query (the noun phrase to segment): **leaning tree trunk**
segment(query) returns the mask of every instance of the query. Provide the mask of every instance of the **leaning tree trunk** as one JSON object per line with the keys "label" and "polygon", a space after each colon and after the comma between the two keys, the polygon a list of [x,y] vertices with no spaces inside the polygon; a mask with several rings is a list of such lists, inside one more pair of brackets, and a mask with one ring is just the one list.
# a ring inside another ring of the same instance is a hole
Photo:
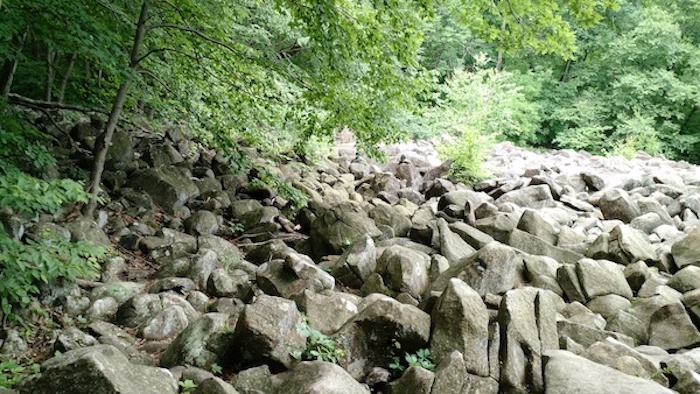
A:
{"label": "leaning tree trunk", "polygon": [[56,52],[49,48],[47,51],[47,79],[45,95],[45,101],[51,102],[53,95],[53,86],[55,78],[55,64],[58,60],[59,57]]}
{"label": "leaning tree trunk", "polygon": [[18,64],[19,57],[25,45],[29,30],[29,27],[26,27],[23,32],[22,36],[20,38],[17,49],[14,59],[7,62],[4,67],[2,81],[0,81],[0,88],[2,97],[7,97],[10,92],[14,77]]}
{"label": "leaning tree trunk", "polygon": [[[100,188],[101,179],[108,150],[126,99],[132,75],[128,75],[121,84],[114,102],[104,131],[94,149],[94,164],[92,173],[91,188],[91,199],[84,212],[85,216],[92,217],[97,204],[97,199]],[[146,24],[148,9],[147,2],[143,1],[137,26],[132,50],[130,55],[129,74],[133,74],[138,67],[139,59],[143,40],[146,33]]]}
{"label": "leaning tree trunk", "polygon": [[62,104],[64,99],[65,93],[70,76],[74,67],[75,61],[77,56],[77,52],[73,52],[70,59],[59,89],[57,101],[60,104]]}

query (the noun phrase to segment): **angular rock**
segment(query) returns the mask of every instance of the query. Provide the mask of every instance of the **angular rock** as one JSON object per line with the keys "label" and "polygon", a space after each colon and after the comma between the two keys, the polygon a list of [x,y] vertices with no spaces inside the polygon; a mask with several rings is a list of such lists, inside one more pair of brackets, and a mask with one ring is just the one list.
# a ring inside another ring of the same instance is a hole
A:
{"label": "angular rock", "polygon": [[430,344],[431,354],[435,362],[439,364],[454,351],[458,351],[462,354],[465,365],[468,372],[482,376],[489,376],[488,353],[488,330],[489,318],[486,306],[478,293],[461,280],[453,278],[446,287],[433,310],[432,317],[432,332]]}
{"label": "angular rock", "polygon": [[326,210],[312,223],[310,237],[312,241],[315,253],[320,256],[330,254],[340,254],[345,247],[349,246],[352,242],[366,234],[373,238],[381,235],[381,231],[376,226],[373,220],[368,217],[366,213],[350,204],[345,203]]}
{"label": "angular rock", "polygon": [[387,367],[392,361],[389,349],[394,349],[394,342],[398,342],[405,353],[413,353],[427,346],[430,334],[431,319],[428,314],[413,306],[401,303],[392,298],[381,295],[369,295],[365,300],[368,304],[352,319],[346,323],[336,335],[342,344],[342,348],[348,353],[342,358],[340,364],[356,379],[360,380],[375,366]]}
{"label": "angular rock", "polygon": [[600,329],[587,325],[576,323],[566,320],[558,320],[557,325],[558,333],[560,338],[569,338],[584,347],[588,347],[595,343],[603,340],[609,337],[612,337],[630,346],[635,346],[635,341],[633,338],[621,333]]}
{"label": "angular rock", "polygon": [[133,365],[128,360],[117,348],[109,345],[97,345],[91,347],[76,349],[50,359],[42,364],[42,375],[34,382],[31,392],[39,393],[74,394],[111,393],[128,394],[137,393],[150,394],[157,394],[178,393],[178,383],[169,371],[159,368]]}
{"label": "angular rock", "polygon": [[651,379],[663,386],[668,387],[669,381],[663,374],[659,374],[660,365],[658,362],[654,362],[648,357],[629,346],[612,338],[608,337],[605,340],[594,343],[579,355],[592,361],[615,368],[617,360],[622,357],[630,357],[636,361],[642,369],[643,373],[640,377]]}
{"label": "angular rock", "polygon": [[615,316],[619,310],[624,310],[631,306],[629,299],[623,297],[615,294],[611,294],[594,298],[586,303],[586,306],[593,312],[598,313],[608,320]]}
{"label": "angular rock", "polygon": [[587,299],[592,299],[598,296],[602,296],[612,294],[616,294],[631,300],[633,294],[623,272],[623,267],[606,260],[584,259],[579,260],[576,264],[577,275],[583,291]]}
{"label": "angular rock", "polygon": [[528,233],[533,235],[549,244],[554,245],[557,243],[558,230],[555,227],[536,211],[531,209],[525,209],[518,223],[517,228]]}
{"label": "angular rock", "polygon": [[571,302],[577,301],[582,303],[586,301],[586,298],[582,290],[575,265],[571,264],[563,264],[557,270],[557,280],[567,299]]}
{"label": "angular rock", "polygon": [[549,244],[536,236],[515,228],[510,234],[507,241],[507,244],[526,253],[550,257],[562,263],[567,263],[572,264],[584,257],[584,256],[576,252]]}
{"label": "angular rock", "polygon": [[279,377],[283,382],[274,390],[273,394],[288,394],[292,393],[319,394],[369,394],[369,390],[358,382],[339,366],[331,363],[318,361],[305,361],[298,364],[290,371],[280,375]]}
{"label": "angular rock", "polygon": [[219,228],[219,224],[215,214],[209,211],[201,210],[194,213],[188,218],[185,221],[185,226],[188,232],[189,233],[196,236],[207,234],[215,234]]}
{"label": "angular rock", "polygon": [[198,384],[192,394],[238,394],[238,392],[232,385],[217,377],[213,377],[204,380]]}
{"label": "angular rock", "polygon": [[393,290],[399,292],[406,292],[416,299],[420,299],[425,291],[429,283],[428,278],[428,271],[430,267],[430,257],[423,253],[401,246],[395,245],[385,249],[377,263],[377,271],[384,277],[386,285]]}
{"label": "angular rock", "polygon": [[674,243],[671,250],[675,264],[680,268],[682,268],[688,265],[700,265],[700,248],[697,247],[700,245],[700,225],[683,238]]}
{"label": "angular rock", "polygon": [[444,219],[438,219],[437,224],[439,230],[440,254],[447,258],[450,265],[454,265],[459,261],[472,255],[476,250],[473,248],[458,235],[452,231]]}
{"label": "angular rock", "polygon": [[136,189],[145,191],[152,197],[154,202],[160,206],[170,214],[177,214],[180,208],[191,199],[199,195],[199,190],[189,174],[188,175],[182,167],[165,166],[158,168],[149,168],[139,171],[130,178],[129,184]]}
{"label": "angular rock", "polygon": [[475,227],[479,230],[494,238],[496,240],[500,242],[507,242],[509,236],[515,227],[517,223],[505,214],[497,213],[495,215],[476,220]]}
{"label": "angular rock", "polygon": [[657,254],[645,235],[638,230],[633,229],[626,225],[618,225],[610,232],[609,245],[609,259],[613,260],[621,264],[626,265],[639,261],[652,262],[657,259]]}
{"label": "angular rock", "polygon": [[191,365],[203,368],[209,368],[212,363],[221,363],[219,355],[210,350],[207,345],[212,336],[228,328],[228,323],[229,315],[220,313],[209,313],[204,315],[192,323],[176,337],[163,354],[160,360],[160,365],[164,367],[171,368],[177,365]]}
{"label": "angular rock", "polygon": [[409,392],[419,394],[430,394],[434,382],[435,374],[419,366],[412,366],[407,369],[400,378],[390,383],[386,387],[386,394],[401,394]]}
{"label": "angular rock", "polygon": [[473,248],[478,250],[478,249],[495,240],[492,237],[476,228],[469,225],[463,222],[457,222],[449,224],[449,228],[458,235],[465,241]]}
{"label": "angular rock", "polygon": [[377,225],[386,225],[392,228],[394,235],[398,237],[403,237],[407,236],[411,228],[412,224],[411,220],[407,217],[399,213],[399,211],[390,205],[380,204],[369,211],[369,217],[373,219]]}
{"label": "angular rock", "polygon": [[666,388],[653,381],[637,377],[630,376],[614,369],[597,363],[563,350],[550,350],[544,354],[544,378],[546,389],[545,394],[595,393],[600,394],[638,394],[642,393],[657,394],[671,394],[675,392]]}
{"label": "angular rock", "polygon": [[309,321],[309,325],[313,328],[327,335],[331,335],[340,329],[344,323],[353,317],[358,313],[358,308],[361,298],[349,293],[333,292],[315,293],[306,289],[301,296],[294,298],[301,312],[305,313]]}
{"label": "angular rock", "polygon": [[370,236],[366,234],[353,242],[343,253],[337,261],[332,270],[333,276],[345,285],[355,288],[359,288],[367,280],[369,276],[375,272],[376,267],[377,253],[374,242]]}
{"label": "angular rock", "polygon": [[629,224],[633,219],[641,214],[641,212],[637,204],[633,201],[625,190],[617,188],[606,190],[600,198],[599,205],[601,211],[606,220],[617,219]]}
{"label": "angular rock", "polygon": [[653,346],[658,346],[666,350],[685,348],[700,343],[700,333],[690,318],[681,302],[676,302],[664,306],[660,308],[651,315],[649,327],[649,344]]}
{"label": "angular rock", "polygon": [[686,266],[674,274],[667,283],[668,286],[682,293],[688,292],[693,290],[700,289],[700,267],[691,265],[690,266]]}
{"label": "angular rock", "polygon": [[502,294],[524,282],[523,274],[524,264],[521,256],[512,248],[493,241],[468,258],[451,267],[441,274],[436,279],[431,285],[430,290],[441,291],[448,285],[450,278],[461,279],[481,295],[490,294]]}
{"label": "angular rock", "polygon": [[297,329],[297,324],[302,323],[302,317],[293,301],[263,294],[259,296],[255,302],[246,306],[240,316],[231,340],[230,352],[227,358],[230,363],[234,362],[244,367],[249,367],[268,364],[273,372],[289,368],[294,362],[289,349],[303,349],[306,345],[306,340]]}
{"label": "angular rock", "polygon": [[466,367],[463,356],[459,351],[455,350],[445,357],[438,363],[435,371],[434,380],[431,392],[436,394],[440,393],[447,394],[461,394],[465,381],[466,371]]}
{"label": "angular rock", "polygon": [[549,350],[558,349],[558,344],[556,320],[556,308],[552,297],[557,297],[548,291],[532,288],[522,288],[506,292],[500,307],[498,320],[501,327],[501,346],[500,350],[501,370],[501,391],[517,393],[542,392],[545,386],[542,374],[542,355]]}
{"label": "angular rock", "polygon": [[499,197],[496,201],[498,203],[503,203],[510,202],[522,207],[535,209],[553,205],[554,201],[550,187],[546,185],[538,185],[534,186],[529,186],[522,189],[513,190],[506,193]]}
{"label": "angular rock", "polygon": [[145,326],[140,329],[141,336],[146,339],[159,340],[168,338],[176,335],[183,331],[189,325],[189,320],[187,315],[181,306],[171,306],[165,308],[150,319]]}

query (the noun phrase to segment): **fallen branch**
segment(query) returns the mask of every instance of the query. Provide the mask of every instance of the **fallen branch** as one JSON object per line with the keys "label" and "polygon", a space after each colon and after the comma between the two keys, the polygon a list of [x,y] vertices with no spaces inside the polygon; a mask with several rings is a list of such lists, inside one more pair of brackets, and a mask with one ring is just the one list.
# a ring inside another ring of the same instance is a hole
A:
{"label": "fallen branch", "polygon": [[70,110],[85,113],[100,113],[109,115],[109,111],[99,108],[93,108],[47,101],[31,99],[11,92],[8,97],[10,103],[36,109],[57,109]]}

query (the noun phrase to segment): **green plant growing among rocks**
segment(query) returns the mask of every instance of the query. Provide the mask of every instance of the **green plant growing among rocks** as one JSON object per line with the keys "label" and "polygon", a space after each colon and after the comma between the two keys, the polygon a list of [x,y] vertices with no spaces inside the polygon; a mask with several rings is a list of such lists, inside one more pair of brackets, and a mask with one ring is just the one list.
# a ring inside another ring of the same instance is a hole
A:
{"label": "green plant growing among rocks", "polygon": [[33,363],[28,366],[23,365],[14,360],[6,360],[0,362],[0,387],[11,388],[23,380],[30,375],[39,373],[40,365],[36,363]]}
{"label": "green plant growing among rocks", "polygon": [[185,380],[181,380],[177,383],[180,388],[180,392],[183,394],[190,394],[197,386],[197,384],[193,381],[189,379]]}
{"label": "green plant growing among rocks", "polygon": [[307,339],[307,346],[304,350],[296,349],[291,352],[291,355],[298,360],[306,360],[325,361],[338,364],[339,359],[345,356],[346,352],[340,348],[340,344],[338,340],[330,338],[326,335],[317,330],[310,327],[308,319],[305,315],[303,322],[296,326],[299,333]]}
{"label": "green plant growing among rocks", "polygon": [[[42,241],[22,240],[21,225],[14,226],[10,223],[20,223],[23,218],[35,217],[41,214],[57,214],[65,205],[89,202],[89,194],[83,190],[83,184],[70,179],[43,180],[38,177],[43,169],[56,167],[57,163],[44,144],[49,138],[18,120],[9,117],[0,121],[0,206],[4,207],[0,215],[0,251],[0,305],[4,314],[17,319],[12,313],[15,308],[26,309],[31,302],[31,297],[39,294],[39,286],[61,280],[72,281],[80,277],[97,277],[100,268],[98,261],[106,254],[106,249],[86,242],[72,242],[58,235],[42,234]],[[13,110],[0,105],[0,115],[9,115]]]}
{"label": "green plant growing among rocks", "polygon": [[393,371],[397,374],[400,374],[404,372],[407,367],[418,366],[430,371],[434,371],[436,366],[430,357],[430,353],[429,349],[423,348],[418,350],[414,353],[404,353],[403,361],[400,356],[395,354],[395,350],[400,350],[402,345],[398,342],[394,342],[395,349],[392,349],[392,362],[389,366],[389,369]]}

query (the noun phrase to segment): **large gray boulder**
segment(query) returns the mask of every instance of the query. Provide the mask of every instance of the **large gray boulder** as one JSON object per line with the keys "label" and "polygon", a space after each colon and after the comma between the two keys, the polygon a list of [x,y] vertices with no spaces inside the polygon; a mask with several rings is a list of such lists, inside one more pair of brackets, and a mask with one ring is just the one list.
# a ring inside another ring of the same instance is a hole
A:
{"label": "large gray boulder", "polygon": [[355,240],[343,253],[337,261],[332,269],[332,273],[335,278],[345,285],[354,288],[360,288],[369,277],[374,273],[376,269],[377,251],[374,242],[370,236],[366,234]]}
{"label": "large gray boulder", "polygon": [[438,276],[431,286],[431,290],[442,291],[448,284],[451,278],[461,279],[481,295],[492,294],[502,294],[524,282],[524,265],[522,257],[515,249],[494,241],[481,249],[476,253],[452,266]]}
{"label": "large gray boulder", "polygon": [[336,335],[347,354],[341,360],[341,364],[355,379],[362,380],[373,367],[380,366],[386,368],[392,361],[391,352],[397,342],[401,345],[401,349],[407,353],[413,353],[427,346],[430,335],[431,320],[429,315],[416,307],[407,304],[403,304],[390,297],[376,294],[365,297],[366,306],[340,329]]}
{"label": "large gray boulder", "polygon": [[562,263],[574,263],[584,257],[584,256],[576,252],[550,244],[536,236],[518,229],[513,229],[508,238],[507,244],[526,253],[550,257]]}
{"label": "large gray boulder", "polygon": [[521,216],[517,226],[518,229],[526,232],[535,236],[541,240],[553,245],[557,243],[558,234],[559,230],[551,223],[547,220],[541,214],[534,210],[530,209],[526,209]]}
{"label": "large gray boulder", "polygon": [[349,203],[344,203],[325,210],[311,225],[310,238],[314,248],[315,253],[319,256],[330,254],[341,254],[344,248],[348,247],[357,239],[366,234],[373,238],[382,235],[381,231],[377,228],[375,222],[368,216],[366,212]]}
{"label": "large gray boulder", "polygon": [[501,329],[501,346],[500,350],[501,372],[501,391],[517,393],[542,392],[545,387],[542,371],[542,356],[547,351],[559,348],[557,333],[556,318],[555,294],[547,291],[534,288],[521,288],[506,292],[501,303],[498,319]]}
{"label": "large gray boulder", "polygon": [[333,290],[335,286],[335,279],[331,275],[317,267],[309,257],[296,253],[289,253],[284,260],[273,260],[260,266],[256,276],[259,287],[268,294],[278,296],[285,298],[291,298],[300,295],[306,290],[310,290],[316,292],[327,290]]}
{"label": "large gray boulder", "polygon": [[139,171],[130,178],[129,185],[136,189],[145,191],[152,197],[153,201],[170,214],[174,215],[180,213],[180,208],[186,204],[190,199],[199,196],[199,190],[187,170],[181,167],[169,166],[165,166],[158,168],[147,168]]}
{"label": "large gray boulder", "polygon": [[673,394],[674,391],[666,388],[651,380],[638,377],[631,376],[604,365],[599,364],[564,350],[550,350],[544,353],[544,381],[546,389],[544,393],[549,394],[593,393],[600,394]]}
{"label": "large gray boulder", "polygon": [[403,394],[408,392],[418,394],[430,394],[435,378],[435,374],[419,366],[412,366],[407,369],[400,378],[388,384],[385,392],[388,394]]}
{"label": "large gray boulder", "polygon": [[299,394],[369,394],[369,389],[357,381],[339,366],[331,363],[318,361],[305,361],[298,364],[291,370],[277,376],[283,382],[272,392],[275,394],[288,394],[292,393]]}
{"label": "large gray boulder", "polygon": [[461,260],[468,257],[473,254],[476,250],[471,246],[457,234],[452,231],[444,219],[441,218],[437,220],[437,224],[439,231],[440,252],[448,261],[450,265],[454,265]]}
{"label": "large gray boulder", "polygon": [[601,211],[606,220],[617,219],[629,224],[633,219],[641,214],[641,212],[636,202],[632,200],[628,193],[624,189],[615,188],[606,190],[600,198],[599,205]]}
{"label": "large gray boulder", "polygon": [[178,365],[190,365],[202,368],[209,368],[211,364],[220,362],[219,355],[212,350],[208,345],[212,336],[227,329],[229,316],[222,313],[209,313],[204,315],[192,323],[183,331],[171,343],[161,357],[160,362],[160,366],[171,368]]}
{"label": "large gray boulder", "polygon": [[298,332],[297,325],[302,323],[303,319],[294,302],[283,298],[265,295],[261,295],[251,304],[247,305],[239,317],[235,330],[231,339],[231,345],[227,362],[239,364],[243,367],[251,367],[264,364],[268,364],[273,371],[279,371],[290,368],[294,360],[289,351],[297,349],[306,349],[306,339]]}
{"label": "large gray boulder", "polygon": [[697,247],[700,245],[700,225],[683,238],[675,242],[672,247],[671,251],[674,261],[679,268],[689,265],[700,265],[700,248]]}
{"label": "large gray boulder", "polygon": [[488,328],[489,318],[486,306],[477,292],[461,280],[453,277],[443,292],[432,312],[432,332],[430,344],[431,354],[436,363],[440,363],[454,351],[458,351],[462,354],[467,371],[481,376],[489,376],[488,351]]}
{"label": "large gray boulder", "polygon": [[349,293],[328,291],[321,293],[317,293],[307,290],[301,295],[294,298],[300,311],[306,314],[310,327],[319,331],[327,335],[330,335],[338,331],[344,323],[353,317],[358,313],[358,306],[361,302],[361,298]]}
{"label": "large gray boulder", "polygon": [[445,357],[436,365],[434,381],[431,392],[436,394],[440,393],[447,394],[461,394],[465,382],[465,378],[467,374],[465,362],[463,356],[460,352],[455,350]]}
{"label": "large gray boulder", "polygon": [[383,276],[386,285],[391,289],[397,292],[404,292],[412,296],[413,298],[420,299],[427,288],[429,284],[428,272],[430,268],[430,257],[426,254],[416,250],[398,245],[394,245],[386,248],[378,260],[377,265],[377,272]]}
{"label": "large gray boulder", "polygon": [[634,229],[627,225],[617,225],[610,233],[608,251],[610,259],[620,263],[626,265],[639,261],[652,262],[656,260],[658,256],[645,234],[638,230]]}
{"label": "large gray boulder", "polygon": [[694,325],[681,302],[674,302],[660,308],[651,315],[649,329],[649,345],[658,346],[666,350],[677,349],[689,347],[700,343],[700,333],[695,325]]}
{"label": "large gray boulder", "polygon": [[170,372],[164,369],[139,365],[133,365],[128,360],[118,349],[110,345],[97,345],[91,347],[76,349],[50,359],[42,364],[42,374],[33,384],[29,392],[38,393],[77,394],[159,394],[178,393],[178,385],[176,380]]}
{"label": "large gray boulder", "polygon": [[623,272],[623,267],[615,263],[605,260],[594,260],[585,258],[578,261],[576,264],[577,275],[583,291],[587,299],[592,299],[596,297],[612,294],[616,294],[624,297],[628,299],[632,298],[633,294]]}
{"label": "large gray boulder", "polygon": [[542,208],[546,206],[550,206],[554,204],[554,200],[549,185],[535,185],[507,192],[501,196],[495,201],[498,203],[513,203],[521,207],[530,208]]}
{"label": "large gray boulder", "polygon": [[625,372],[621,367],[620,359],[624,357],[634,359],[643,372],[641,377],[651,379],[668,388],[668,379],[662,374],[657,372],[661,369],[660,363],[654,361],[649,357],[639,352],[633,348],[608,336],[605,340],[594,343],[579,355],[590,360]]}

